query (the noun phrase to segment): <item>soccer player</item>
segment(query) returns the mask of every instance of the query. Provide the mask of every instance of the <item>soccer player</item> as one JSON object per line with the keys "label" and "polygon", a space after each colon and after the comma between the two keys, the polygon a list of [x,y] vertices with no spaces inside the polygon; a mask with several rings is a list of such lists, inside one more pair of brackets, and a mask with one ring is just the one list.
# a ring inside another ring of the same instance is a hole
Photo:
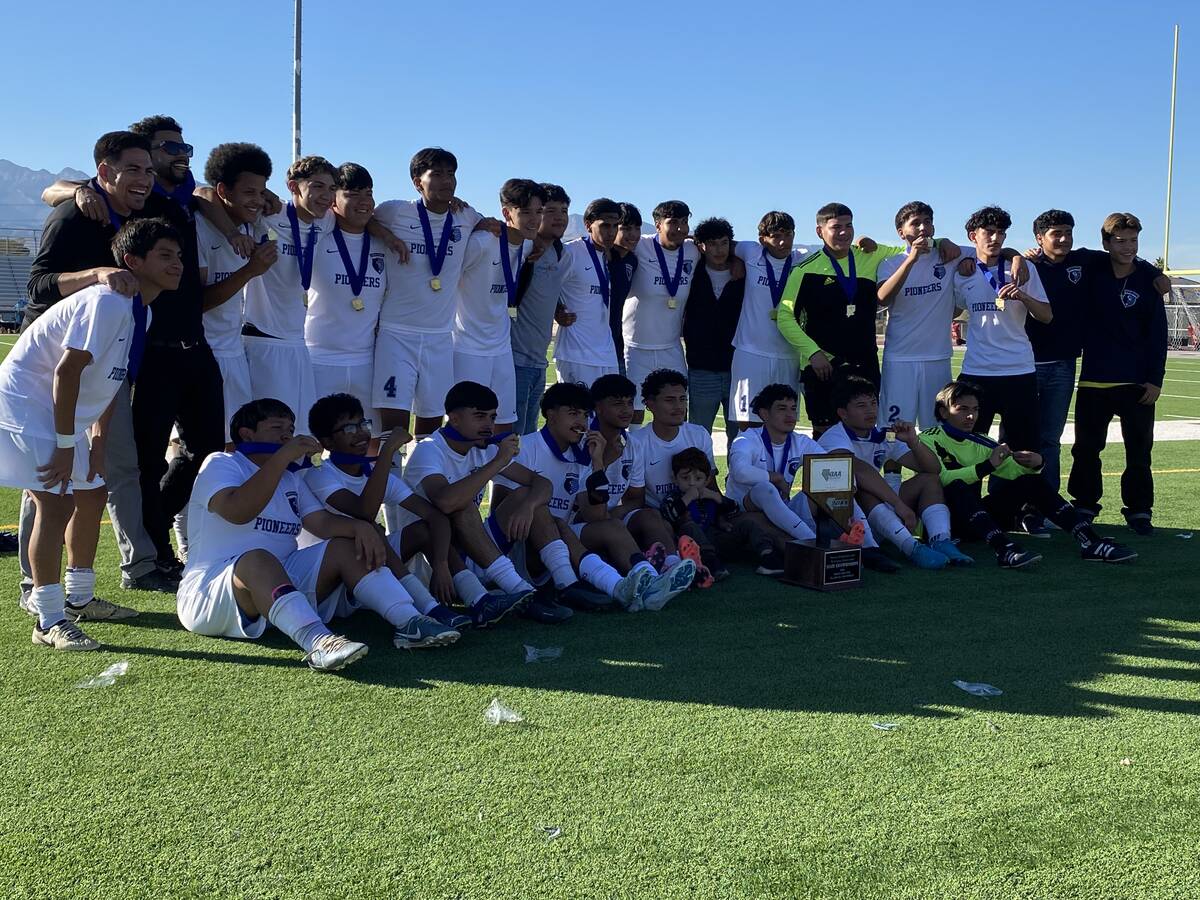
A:
{"label": "soccer player", "polygon": [[510,322],[517,314],[518,295],[517,286],[525,255],[537,234],[546,193],[538,183],[528,179],[510,179],[501,186],[500,198],[503,221],[498,236],[482,229],[473,233],[466,243],[453,336],[455,382],[472,381],[490,386],[501,400],[495,430],[500,433],[512,430],[517,419],[515,374],[510,337]]}
{"label": "soccer player", "polygon": [[618,372],[616,349],[612,341],[609,314],[611,286],[609,274],[610,258],[620,216],[620,205],[607,198],[600,198],[588,204],[583,217],[587,235],[565,245],[561,298],[566,311],[574,315],[572,323],[559,329],[554,354],[558,381],[590,385],[603,375]]}
{"label": "soccer player", "polygon": [[1139,262],[1137,255],[1141,222],[1132,213],[1113,213],[1105,219],[1100,234],[1109,259],[1088,266],[1085,277],[1089,284],[1089,301],[1083,323],[1082,361],[1075,410],[1075,441],[1068,489],[1081,513],[1093,519],[1100,512],[1103,483],[1100,456],[1105,446],[1108,426],[1115,414],[1120,419],[1126,460],[1121,480],[1122,513],[1131,529],[1139,535],[1152,535],[1153,477],[1151,469],[1155,407],[1164,380],[1167,348],[1167,322],[1162,296],[1170,291],[1170,281],[1159,269]]}
{"label": "soccer player", "polygon": [[556,313],[559,309],[561,284],[567,268],[563,261],[565,247],[561,239],[569,223],[570,198],[560,185],[542,183],[547,198],[542,209],[541,223],[521,272],[518,288],[517,317],[512,320],[510,332],[516,383],[516,424],[513,430],[521,435],[536,431],[541,397],[546,385],[547,354]]}
{"label": "soccer player", "polygon": [[718,409],[723,406],[727,438],[731,440],[737,433],[736,416],[731,405],[731,365],[735,353],[733,343],[741,314],[747,283],[744,271],[734,272],[733,228],[725,219],[709,218],[698,224],[693,237],[703,262],[695,268],[683,329],[689,378],[689,422],[699,425],[711,433]]}
{"label": "soccer player", "polygon": [[[1022,568],[1040,561],[1042,555],[1024,550],[1007,536],[1004,529],[1028,505],[1072,535],[1080,546],[1083,560],[1117,563],[1133,560],[1138,554],[1108,538],[1098,536],[1087,518],[1056,492],[1037,473],[1043,463],[1039,453],[1029,450],[1012,450],[1008,444],[996,442],[977,429],[981,388],[961,379],[946,385],[939,393],[935,405],[940,424],[922,432],[919,440],[937,454],[941,469],[940,478],[955,532],[984,540],[993,548],[1000,568]],[[984,497],[980,498],[982,480],[989,477],[1000,482]]]}
{"label": "soccer player", "polygon": [[[653,371],[664,368],[684,372],[686,365],[681,339],[682,323],[694,269],[699,258],[699,251],[688,237],[690,210],[684,202],[674,200],[661,203],[652,211],[656,234],[641,237],[633,253],[638,261],[623,312],[623,327],[627,376],[638,385]],[[637,396],[635,422],[641,424],[643,400]]]}
{"label": "soccer player", "polygon": [[[102,283],[80,288],[58,302],[29,326],[0,366],[0,484],[27,490],[37,510],[28,549],[34,583],[25,609],[38,617],[32,633],[33,643],[61,650],[92,650],[100,645],[75,625],[76,621],[131,618],[137,613],[95,597],[94,561],[106,491],[103,478],[108,424],[127,374],[140,366],[150,314],[148,308],[162,292],[177,289],[182,273],[182,237],[164,219],[135,219],[122,226],[112,242],[112,256],[133,283],[133,299]],[[64,543],[68,566],[65,585],[60,573]]]}
{"label": "soccer player", "polygon": [[[645,502],[651,509],[658,509],[667,495],[674,489],[675,481],[671,465],[672,456],[685,448],[694,447],[702,450],[716,469],[711,435],[703,427],[686,421],[688,402],[688,379],[683,373],[669,369],[658,369],[647,375],[641,386],[641,395],[652,417],[650,424],[630,432],[630,438],[643,461]],[[715,479],[710,486],[715,487]]]}
{"label": "soccer player", "polygon": [[[870,380],[852,375],[834,385],[834,401],[840,423],[824,432],[818,442],[826,451],[849,450],[855,455],[856,500],[867,513],[867,521],[875,535],[890,542],[920,569],[942,569],[948,562],[958,565],[971,565],[973,560],[958,550],[951,539],[950,516],[939,482],[940,466],[936,455],[922,443],[914,424],[902,420],[891,424],[896,439],[889,439],[887,432],[877,427],[880,391]],[[901,483],[891,483],[880,471],[889,462],[917,473]],[[928,545],[919,542],[913,535],[919,517],[924,527]]]}

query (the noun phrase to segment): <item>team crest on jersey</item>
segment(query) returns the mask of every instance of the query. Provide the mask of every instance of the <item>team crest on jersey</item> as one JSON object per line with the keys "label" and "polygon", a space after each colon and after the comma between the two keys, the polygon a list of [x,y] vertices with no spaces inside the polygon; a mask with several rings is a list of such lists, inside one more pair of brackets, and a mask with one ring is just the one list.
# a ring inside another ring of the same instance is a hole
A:
{"label": "team crest on jersey", "polygon": [[790,460],[788,466],[788,474],[790,478],[794,478],[801,465],[801,459]]}
{"label": "team crest on jersey", "polygon": [[944,278],[946,273],[946,266],[940,263],[935,265],[933,271],[936,278],[940,280]]}
{"label": "team crest on jersey", "polygon": [[451,240],[454,242],[460,242],[462,239],[462,235],[461,226],[457,225],[452,226]]}
{"label": "team crest on jersey", "polygon": [[873,456],[873,462],[876,468],[880,468],[883,464],[885,459],[885,451],[881,446],[875,449]]}
{"label": "team crest on jersey", "polygon": [[565,477],[563,482],[564,490],[568,495],[573,495],[579,491],[579,479],[577,474],[573,473],[568,473]]}
{"label": "team crest on jersey", "polygon": [[1130,308],[1134,306],[1139,298],[1138,292],[1128,289],[1122,291],[1120,296],[1122,304],[1126,308]]}
{"label": "team crest on jersey", "polygon": [[1072,284],[1078,284],[1082,278],[1082,266],[1071,266],[1066,268],[1066,272],[1069,280]]}
{"label": "team crest on jersey", "polygon": [[372,255],[371,261],[372,267],[376,273],[381,274],[384,272],[385,266],[385,261],[383,255]]}
{"label": "team crest on jersey", "polygon": [[631,467],[631,462],[627,461],[622,464],[621,471],[623,481],[628,479],[630,475]]}
{"label": "team crest on jersey", "polygon": [[684,260],[683,265],[683,271],[687,274],[691,275],[693,268],[693,262],[690,260]]}
{"label": "team crest on jersey", "polygon": [[287,499],[292,510],[296,517],[300,519],[300,513],[298,505],[298,496],[296,492],[292,491],[288,491],[286,494]]}

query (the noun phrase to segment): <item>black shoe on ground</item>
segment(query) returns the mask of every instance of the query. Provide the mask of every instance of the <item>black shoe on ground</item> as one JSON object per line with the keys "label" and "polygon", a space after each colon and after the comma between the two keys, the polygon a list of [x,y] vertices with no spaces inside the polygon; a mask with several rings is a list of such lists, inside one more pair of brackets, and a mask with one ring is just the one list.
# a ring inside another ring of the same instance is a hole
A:
{"label": "black shoe on ground", "polygon": [[1013,544],[997,555],[997,563],[1001,568],[1016,569],[1026,568],[1042,560],[1043,556],[1032,551],[1027,551]]}
{"label": "black shoe on ground", "polygon": [[573,615],[572,609],[558,603],[546,596],[538,595],[519,611],[519,616],[543,624],[561,624],[571,619]]}
{"label": "black shoe on ground", "polygon": [[863,547],[861,551],[862,562],[865,567],[874,571],[889,574],[893,574],[899,571],[901,566],[889,557],[880,547]]}
{"label": "black shoe on ground", "polygon": [[1133,514],[1123,511],[1125,515],[1128,526],[1133,532],[1139,536],[1145,537],[1152,536],[1155,530],[1149,514],[1141,513]]}
{"label": "black shoe on ground", "polygon": [[1138,557],[1137,552],[1116,542],[1109,538],[1102,538],[1097,541],[1093,541],[1090,545],[1081,549],[1081,557],[1086,561],[1099,561],[1111,563],[1120,563],[1132,561]]}
{"label": "black shoe on ground", "polygon": [[161,572],[177,579],[182,578],[182,573],[185,567],[185,563],[174,557],[156,560],[156,566]]}
{"label": "black shoe on ground", "polygon": [[593,587],[578,581],[558,592],[557,599],[550,597],[551,602],[581,612],[601,612],[616,609],[618,605],[615,599]]}
{"label": "black shoe on ground", "polygon": [[1045,518],[1038,512],[1026,512],[1020,516],[1019,530],[1029,537],[1047,539],[1051,537],[1051,531],[1047,526]]}
{"label": "black shoe on ground", "polygon": [[121,584],[122,588],[128,590],[154,591],[173,594],[177,592],[180,581],[179,576],[166,573],[157,568],[155,568],[144,574],[134,577],[122,575]]}
{"label": "black shoe on ground", "polygon": [[13,553],[18,551],[18,534],[7,531],[0,531],[0,553]]}
{"label": "black shoe on ground", "polygon": [[777,549],[770,549],[760,555],[759,562],[756,573],[760,575],[773,576],[778,576],[784,574],[785,569],[783,555]]}

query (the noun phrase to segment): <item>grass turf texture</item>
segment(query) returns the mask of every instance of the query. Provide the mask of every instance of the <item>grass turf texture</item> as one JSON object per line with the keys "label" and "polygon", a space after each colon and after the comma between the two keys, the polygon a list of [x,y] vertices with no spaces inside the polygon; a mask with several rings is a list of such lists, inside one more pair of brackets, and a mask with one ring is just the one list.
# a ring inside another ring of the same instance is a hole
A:
{"label": "grass turf texture", "polygon": [[[0,559],[8,600],[0,617],[4,663],[0,893],[6,897],[440,897],[445,896],[1194,897],[1200,870],[1195,851],[1200,759],[1195,752],[1200,621],[1191,580],[1198,544],[1173,535],[1198,524],[1197,443],[1156,447],[1159,536],[1142,540],[1113,525],[1118,481],[1106,477],[1107,531],[1136,546],[1143,556],[1129,568],[1081,563],[1069,538],[1027,542],[1047,555],[1032,573],[1000,573],[979,544],[975,570],[866,576],[866,589],[824,596],[774,584],[742,568],[718,589],[684,595],[658,614],[580,616],[561,628],[509,622],[444,651],[396,652],[382,623],[363,614],[342,626],[373,652],[341,676],[317,676],[278,632],[258,644],[213,640],[181,631],[169,596],[120,591],[113,534],[104,526],[98,567],[100,593],[143,610],[130,624],[87,626],[107,647],[97,654],[56,654],[29,644],[30,620],[16,608],[17,559]],[[120,659],[131,660],[130,674],[109,689],[75,690],[73,684]],[[488,727],[481,713],[494,695],[526,716],[525,725]],[[996,699],[975,699],[949,684],[954,679],[991,682],[1006,692]],[[558,661],[526,665],[522,644],[565,648]],[[16,522],[17,494],[0,491],[0,522]],[[1107,451],[1105,472],[1120,471],[1120,448]],[[873,721],[899,722],[898,732],[874,731]]]}

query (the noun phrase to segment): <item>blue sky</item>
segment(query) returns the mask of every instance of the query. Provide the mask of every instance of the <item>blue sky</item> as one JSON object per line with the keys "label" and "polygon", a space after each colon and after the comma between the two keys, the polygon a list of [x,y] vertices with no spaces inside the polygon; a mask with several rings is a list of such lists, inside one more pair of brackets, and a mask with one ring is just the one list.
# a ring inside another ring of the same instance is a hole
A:
{"label": "blue sky", "polygon": [[[1144,219],[1143,255],[1153,259],[1162,248],[1172,23],[1182,24],[1172,264],[1200,269],[1200,4],[1120,3],[827,4],[685,4],[572,4],[418,4],[377,0],[306,0],[304,151],[366,164],[375,175],[378,198],[410,197],[406,162],[417,148],[438,143],[455,151],[460,161],[460,194],[484,211],[494,211],[499,183],[515,175],[564,184],[580,213],[588,200],[603,195],[637,203],[645,216],[660,199],[686,199],[696,216],[725,215],[749,239],[762,212],[778,207],[797,216],[800,241],[808,241],[814,209],[834,198],[855,208],[858,232],[890,240],[895,208],[913,198],[933,204],[939,233],[963,238],[962,222],[975,207],[998,202],[1014,215],[1011,244],[1025,246],[1033,216],[1051,205],[1074,212],[1082,244],[1096,246],[1102,216],[1120,208]],[[177,116],[196,147],[198,171],[212,145],[229,139],[258,141],[276,160],[277,187],[290,156],[292,4],[289,0],[192,4],[124,0],[113,4],[25,3],[6,11],[0,41],[7,74],[0,155],[32,168],[90,167],[90,147],[97,134],[157,111]]]}

